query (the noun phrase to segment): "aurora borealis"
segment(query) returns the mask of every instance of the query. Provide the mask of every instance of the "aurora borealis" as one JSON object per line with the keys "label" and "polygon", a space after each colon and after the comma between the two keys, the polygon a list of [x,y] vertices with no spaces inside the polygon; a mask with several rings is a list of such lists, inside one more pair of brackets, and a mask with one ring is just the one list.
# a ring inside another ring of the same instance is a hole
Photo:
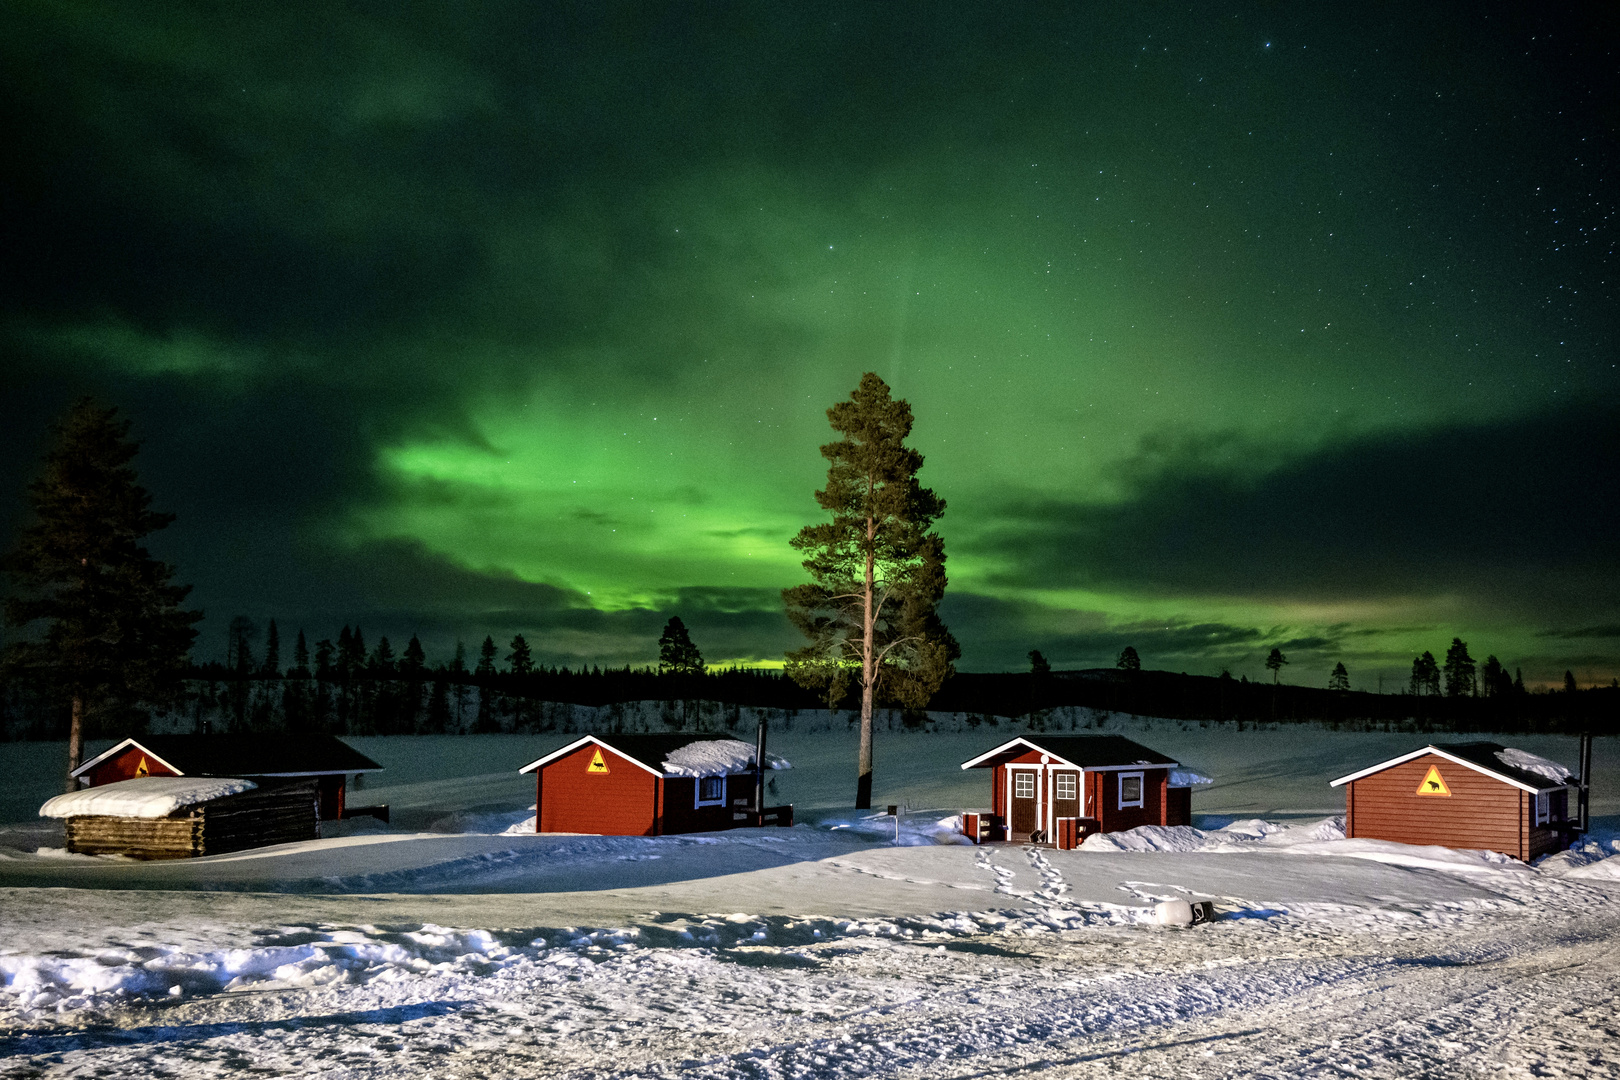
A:
{"label": "aurora borealis", "polygon": [[134,418],[143,480],[180,520],[155,542],[209,614],[198,656],[223,653],[225,623],[237,613],[328,638],[345,622],[444,654],[454,640],[525,633],[545,663],[648,663],[668,615],[680,614],[710,661],[773,662],[793,643],[777,594],[802,579],[787,538],[815,517],[827,408],[873,369],[913,404],[924,482],[943,496],[951,588],[943,612],[971,670],[1020,669],[1034,647],[1060,667],[1105,666],[1129,642],[1152,668],[1257,676],[1272,645],[1290,655],[1289,680],[1318,685],[1341,659],[1360,690],[1403,682],[1413,654],[1461,636],[1535,682],[1620,675],[1620,383],[1615,344],[1615,23],[1514,7],[1428,5],[1395,12],[1045,4],[621,4],[237,7],[15,3],[0,13],[0,83],[17,156],[6,169],[0,321],[0,526],[11,532],[53,416],[88,392]]}

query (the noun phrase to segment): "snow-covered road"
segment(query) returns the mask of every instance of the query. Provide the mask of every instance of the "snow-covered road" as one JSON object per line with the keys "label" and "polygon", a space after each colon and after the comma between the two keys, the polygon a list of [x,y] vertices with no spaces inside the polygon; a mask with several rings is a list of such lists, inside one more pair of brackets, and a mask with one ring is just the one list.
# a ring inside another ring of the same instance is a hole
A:
{"label": "snow-covered road", "polygon": [[[917,888],[948,888],[964,905],[953,913],[866,918],[772,914],[648,914],[621,924],[456,930],[411,919],[430,903],[441,914],[537,915],[586,903],[578,894],[364,898],[369,924],[343,926],[327,919],[355,897],[16,888],[0,893],[0,917],[17,931],[0,957],[10,992],[0,1030],[0,1075],[200,1076],[232,1071],[319,1077],[426,1076],[730,1077],[1087,1075],[1290,1076],[1620,1075],[1620,881],[1480,862],[1464,874],[1253,846],[1221,854],[1053,852],[1013,847],[847,848],[808,862],[845,890],[919,907]],[[1172,895],[1216,895],[1225,917],[1208,927],[1168,928],[1147,923],[1153,901]],[[739,909],[773,893],[767,870],[733,878]],[[1353,879],[1372,886],[1336,899],[1337,885]],[[678,900],[680,884],[647,886]],[[1221,890],[1245,883],[1247,897]]]}

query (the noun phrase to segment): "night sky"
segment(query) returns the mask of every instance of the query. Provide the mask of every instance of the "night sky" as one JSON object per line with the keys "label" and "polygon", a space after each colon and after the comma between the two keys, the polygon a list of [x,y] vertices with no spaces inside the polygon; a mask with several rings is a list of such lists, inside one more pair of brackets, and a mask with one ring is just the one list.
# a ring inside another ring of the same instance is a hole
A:
{"label": "night sky", "polygon": [[1128,642],[1150,667],[1257,677],[1272,645],[1290,655],[1287,680],[1320,686],[1339,660],[1359,690],[1404,685],[1414,653],[1462,638],[1537,682],[1620,675],[1620,371],[1616,367],[1617,25],[1541,4],[1423,6],[859,3],[16,5],[0,7],[0,109],[9,151],[0,198],[0,530],[13,534],[51,422],[80,393],[120,406],[134,422],[142,479],[179,521],[152,541],[208,613],[196,657],[221,657],[232,615],[322,639],[347,623],[446,658],[455,641],[526,634],[544,663],[646,664],[666,618],[679,613],[710,662],[775,662],[795,643],[778,592],[804,579],[787,539],[816,517],[827,409],[873,369],[913,405],[924,481],[942,496],[951,585],[944,611],[968,670],[1021,670],[1037,647],[1059,668],[1108,665]]}

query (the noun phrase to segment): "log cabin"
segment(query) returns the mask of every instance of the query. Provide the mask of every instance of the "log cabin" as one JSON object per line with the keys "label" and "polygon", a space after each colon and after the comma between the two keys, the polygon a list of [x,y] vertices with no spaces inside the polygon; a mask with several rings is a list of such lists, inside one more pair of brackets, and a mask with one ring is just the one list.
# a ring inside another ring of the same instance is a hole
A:
{"label": "log cabin", "polygon": [[[95,787],[144,776],[227,777],[251,779],[263,787],[294,781],[313,780],[319,794],[319,820],[338,820],[355,813],[346,804],[347,776],[382,770],[379,764],[330,734],[278,734],[145,735],[124,740],[87,761],[70,773],[82,786]],[[378,808],[364,808],[367,814]]]}
{"label": "log cabin", "polygon": [[113,854],[148,860],[185,858],[221,854],[250,848],[319,838],[318,791],[316,779],[291,780],[263,787],[247,779],[223,777],[198,778],[167,775],[122,780],[80,789],[48,800],[40,809],[40,816],[64,820],[67,851],[82,854]]}
{"label": "log cabin", "polygon": [[[763,807],[758,794],[763,786],[755,763],[756,747],[738,739],[698,733],[589,734],[520,768],[520,774],[536,774],[535,832],[656,836],[769,824],[792,825],[792,806]],[[792,765],[778,755],[764,754],[766,770],[788,769]]]}
{"label": "log cabin", "polygon": [[1331,786],[1345,788],[1345,831],[1347,838],[1370,838],[1410,844],[1496,851],[1526,862],[1565,848],[1577,826],[1569,812],[1569,770],[1555,762],[1499,743],[1479,742],[1429,745],[1331,781]]}
{"label": "log cabin", "polygon": [[1191,823],[1191,786],[1211,783],[1165,755],[1118,735],[1030,735],[1013,739],[961,764],[961,769],[989,769],[991,776],[991,810],[989,814],[964,813],[964,833],[976,841],[1047,842],[1063,848],[1075,847],[1092,833],[1122,831],[1144,825],[1186,825]]}

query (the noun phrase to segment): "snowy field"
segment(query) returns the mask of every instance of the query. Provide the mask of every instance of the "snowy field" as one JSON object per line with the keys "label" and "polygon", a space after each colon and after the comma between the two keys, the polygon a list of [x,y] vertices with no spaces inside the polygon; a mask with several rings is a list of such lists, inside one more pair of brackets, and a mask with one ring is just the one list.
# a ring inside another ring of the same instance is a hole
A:
{"label": "snowy field", "polygon": [[[1584,847],[1528,867],[1497,856],[1341,839],[1333,777],[1424,744],[1425,737],[1285,727],[1258,731],[1139,720],[1111,725],[1218,781],[1193,793],[1196,827],[1096,837],[1075,852],[955,845],[941,819],[988,802],[988,776],[955,766],[1011,736],[1008,726],[965,733],[879,734],[875,801],[905,807],[900,827],[850,811],[855,738],[846,732],[776,731],[770,748],[793,761],[771,801],[796,803],[800,826],[681,837],[609,838],[506,833],[530,815],[534,788],[515,770],[572,735],[351,739],[385,766],[350,802],[390,804],[393,823],[345,822],[328,839],[184,862],[147,863],[61,854],[60,824],[33,815],[59,788],[60,744],[0,744],[8,784],[0,812],[0,1076],[207,1076],[240,1071],[299,1076],[833,1077],[1148,1076],[1620,1076],[1620,786],[1620,746],[1597,742],[1593,834]],[[1218,922],[1189,928],[1157,925],[1153,907],[1171,897],[1216,901]],[[1573,766],[1575,739],[1525,736],[1512,744]]]}

